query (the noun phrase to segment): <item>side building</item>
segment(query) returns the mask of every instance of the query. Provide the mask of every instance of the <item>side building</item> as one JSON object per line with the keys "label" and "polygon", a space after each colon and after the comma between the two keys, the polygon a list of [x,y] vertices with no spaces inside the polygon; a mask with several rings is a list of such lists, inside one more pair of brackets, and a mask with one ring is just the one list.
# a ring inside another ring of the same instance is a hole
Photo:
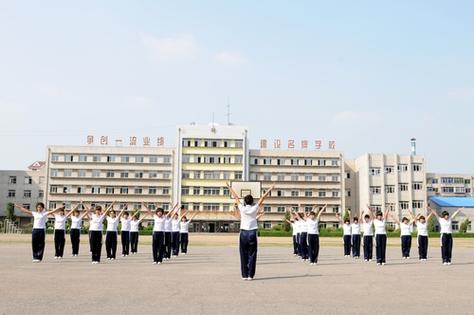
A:
{"label": "side building", "polygon": [[[46,176],[46,163],[42,161],[38,161],[30,165],[27,170],[4,170],[0,171],[0,217],[5,217],[7,209],[9,203],[19,204],[28,209],[34,209],[37,202],[44,202],[45,198]],[[31,221],[31,217],[27,216],[15,208],[15,215],[18,219],[19,225],[29,224]]]}
{"label": "side building", "polygon": [[447,197],[474,197],[474,174],[454,174],[432,173],[427,173],[427,181],[426,179],[427,191],[428,197],[440,196]]}
{"label": "side building", "polygon": [[182,204],[185,208],[200,212],[195,219],[192,227],[192,231],[203,232],[224,232],[239,231],[239,222],[231,215],[233,201],[229,196],[229,192],[226,186],[226,182],[247,180],[248,176],[248,151],[247,128],[238,126],[210,124],[211,125],[190,125],[178,126],[178,133],[175,175],[175,190],[178,194],[174,197],[176,202]]}
{"label": "side building", "polygon": [[416,213],[425,213],[427,199],[425,183],[426,183],[425,160],[423,156],[404,156],[396,154],[365,154],[355,160],[354,166],[354,170],[357,181],[357,203],[359,209],[366,209],[368,205],[374,209],[384,211],[388,209],[396,217],[401,218],[408,215],[409,208]]}
{"label": "side building", "polygon": [[273,183],[276,187],[266,201],[264,209],[266,213],[263,219],[263,227],[268,229],[274,225],[282,223],[286,211],[293,210],[309,211],[315,207],[319,211],[325,204],[329,205],[321,217],[321,227],[339,227],[334,214],[345,209],[344,188],[344,162],[341,152],[331,151],[287,150],[250,150],[250,181],[258,181],[262,183],[262,191],[267,190]]}
{"label": "side building", "polygon": [[47,190],[46,199],[48,208],[53,209],[65,202],[67,210],[73,207],[80,201],[94,205],[110,205],[113,201],[117,201],[117,208],[123,208],[127,203],[130,209],[140,209],[143,201],[153,209],[156,205],[168,210],[173,200],[173,191],[172,182],[173,174],[174,150],[166,148],[147,147],[95,146],[48,146],[46,184]]}

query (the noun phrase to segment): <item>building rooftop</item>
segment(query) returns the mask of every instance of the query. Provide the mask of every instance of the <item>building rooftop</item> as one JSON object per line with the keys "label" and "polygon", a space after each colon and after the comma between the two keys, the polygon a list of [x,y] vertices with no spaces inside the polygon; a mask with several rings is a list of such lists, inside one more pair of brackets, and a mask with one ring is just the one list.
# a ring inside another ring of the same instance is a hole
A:
{"label": "building rooftop", "polygon": [[474,208],[474,197],[433,197],[429,199],[436,204],[441,207],[447,207],[470,208]]}

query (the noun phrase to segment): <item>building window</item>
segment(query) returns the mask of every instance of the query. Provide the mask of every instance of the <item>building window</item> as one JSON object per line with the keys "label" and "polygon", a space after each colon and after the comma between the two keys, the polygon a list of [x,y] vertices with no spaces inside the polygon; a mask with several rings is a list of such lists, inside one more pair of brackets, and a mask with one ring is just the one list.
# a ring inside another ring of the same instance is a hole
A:
{"label": "building window", "polygon": [[200,187],[194,187],[193,190],[193,195],[200,195],[200,189],[201,191]]}
{"label": "building window", "polygon": [[143,172],[136,172],[135,174],[135,178],[143,178]]}
{"label": "building window", "polygon": [[189,195],[189,187],[182,187],[181,192],[182,195]]}
{"label": "building window", "polygon": [[263,228],[268,230],[269,229],[273,228],[272,227],[272,226],[271,222],[264,222],[263,224]]}
{"label": "building window", "polygon": [[9,176],[9,182],[7,183],[12,184],[16,184],[17,182],[17,177],[15,176]]}
{"label": "building window", "polygon": [[312,181],[313,180],[313,176],[310,174],[306,174],[305,177],[305,181]]}
{"label": "building window", "polygon": [[264,174],[263,178],[265,182],[266,181],[271,181],[271,174]]}
{"label": "building window", "polygon": [[242,178],[242,172],[238,171],[240,172],[235,172],[235,177],[233,177],[237,180],[241,180]]}
{"label": "building window", "polygon": [[277,212],[279,213],[283,213],[286,212],[286,207],[284,206],[278,206],[277,208]]}
{"label": "building window", "polygon": [[415,209],[422,209],[424,204],[424,202],[419,200],[414,200],[412,203],[412,208]]}
{"label": "building window", "polygon": [[108,163],[115,162],[115,158],[116,159],[114,155],[108,155],[107,157],[107,161]]}
{"label": "building window", "polygon": [[203,210],[206,211],[218,211],[220,209],[220,205],[218,204],[212,203],[208,203],[210,204],[205,203],[203,206]]}
{"label": "building window", "polygon": [[394,171],[394,166],[386,166],[385,169],[385,174],[392,174]]}
{"label": "building window", "polygon": [[283,191],[281,190],[277,190],[277,192],[276,192],[278,197],[282,197],[283,195]]}
{"label": "building window", "polygon": [[135,163],[143,163],[144,161],[144,157],[142,156],[136,156],[135,159]]}
{"label": "building window", "polygon": [[326,192],[324,191],[319,191],[318,193],[318,197],[326,197]]}
{"label": "building window", "polygon": [[156,172],[151,172],[147,175],[150,175],[147,177],[152,178],[157,178],[158,177],[158,173]]}
{"label": "building window", "polygon": [[154,164],[158,163],[158,157],[156,156],[150,156],[149,159],[149,163],[154,163]]}
{"label": "building window", "polygon": [[123,171],[120,173],[120,177],[123,178],[128,178],[129,173],[125,171]]}
{"label": "building window", "polygon": [[398,168],[398,172],[408,172],[408,165],[406,164],[399,164],[397,168]]}
{"label": "building window", "polygon": [[92,173],[92,177],[100,177],[101,175],[101,171],[99,170],[93,170]]}
{"label": "building window", "polygon": [[112,171],[107,171],[106,176],[108,178],[113,178],[115,175],[116,174]]}
{"label": "building window", "polygon": [[128,194],[128,187],[121,187],[120,190],[120,194]]}
{"label": "building window", "polygon": [[381,187],[379,186],[371,186],[370,189],[370,193],[374,195],[379,195],[381,192]]}
{"label": "building window", "polygon": [[389,185],[385,186],[385,193],[387,194],[391,194],[395,193],[395,186],[393,185]]}
{"label": "building window", "polygon": [[7,198],[8,196],[8,198],[12,198],[16,197],[16,191],[14,190],[8,190]]}
{"label": "building window", "polygon": [[346,190],[346,195],[347,197],[351,197],[351,190]]}
{"label": "building window", "polygon": [[156,195],[157,193],[157,189],[154,187],[149,187],[148,192],[148,194],[152,195]]}
{"label": "building window", "polygon": [[130,159],[130,157],[128,156],[121,156],[121,163],[129,163]]}
{"label": "building window", "polygon": [[400,183],[399,186],[399,190],[402,191],[408,191],[409,189],[409,185],[406,183]]}
{"label": "building window", "polygon": [[93,162],[101,162],[101,156],[99,155],[94,155],[93,158]]}
{"label": "building window", "polygon": [[186,171],[183,171],[182,174],[182,179],[189,179],[190,177],[190,173]]}
{"label": "building window", "polygon": [[100,194],[100,187],[98,186],[92,186],[91,191],[92,194]]}
{"label": "building window", "polygon": [[327,181],[326,180],[326,176],[322,175],[318,176],[318,181],[323,182]]}
{"label": "building window", "polygon": [[31,198],[31,190],[24,190],[24,198]]}
{"label": "building window", "polygon": [[346,174],[346,178],[349,179],[351,178],[351,176],[350,172],[347,172]]}
{"label": "building window", "polygon": [[395,204],[391,203],[387,203],[386,205],[385,203],[385,209],[391,211],[391,212],[395,211]]}
{"label": "building window", "polygon": [[55,154],[52,154],[51,160],[53,161],[51,162],[58,162],[59,160],[59,155]]}
{"label": "building window", "polygon": [[64,172],[64,176],[67,177],[71,177],[72,175],[72,170],[69,169],[65,169]]}
{"label": "building window", "polygon": [[337,191],[333,191],[332,193],[332,197],[337,198],[335,197],[339,197],[339,192]]}
{"label": "building window", "polygon": [[291,174],[291,181],[298,181],[299,180],[299,176],[297,174],[293,174],[292,176]]}
{"label": "building window", "polygon": [[312,197],[313,195],[313,191],[311,190],[306,190],[305,193],[305,197]]}
{"label": "building window", "polygon": [[299,191],[297,190],[292,190],[291,193],[291,197],[299,197]]}
{"label": "building window", "polygon": [[337,176],[332,176],[332,181],[334,182],[338,182],[339,181],[339,177]]}
{"label": "building window", "polygon": [[317,164],[319,165],[317,166],[326,166],[326,160],[320,159],[319,159]]}
{"label": "building window", "polygon": [[220,195],[220,188],[210,187],[204,187],[203,192],[204,195],[209,195],[216,196]]}
{"label": "building window", "polygon": [[25,176],[24,179],[24,184],[27,185],[31,185],[33,182],[32,177],[28,176]]}
{"label": "building window", "polygon": [[78,176],[81,177],[85,177],[86,175],[86,171],[84,170],[79,170],[78,172]]}
{"label": "building window", "polygon": [[409,205],[410,206],[408,201],[400,201],[399,204],[400,209],[404,210],[408,210],[409,209]]}
{"label": "building window", "polygon": [[106,187],[106,194],[114,194],[114,187]]}
{"label": "building window", "polygon": [[268,212],[266,213],[271,212],[271,206],[264,206],[264,212]]}
{"label": "building window", "polygon": [[423,188],[423,183],[419,182],[415,182],[414,184],[413,182],[413,190],[422,190]]}
{"label": "building window", "polygon": [[87,162],[87,155],[79,155],[79,162]]}
{"label": "building window", "polygon": [[44,191],[43,190],[39,190],[38,193],[38,198],[43,198],[44,196]]}
{"label": "building window", "polygon": [[379,176],[380,174],[380,168],[370,168],[370,171],[369,171],[372,176]]}
{"label": "building window", "polygon": [[422,164],[413,164],[412,167],[414,172],[421,172],[422,170]]}
{"label": "building window", "polygon": [[332,160],[331,163],[332,166],[339,166],[338,160]]}
{"label": "building window", "polygon": [[169,192],[169,188],[163,188],[162,190],[162,194],[165,195],[169,195],[170,193]]}
{"label": "building window", "polygon": [[73,155],[64,155],[64,161],[67,162],[73,162]]}
{"label": "building window", "polygon": [[77,189],[77,193],[79,194],[84,193],[86,192],[86,188],[82,186],[78,186]]}
{"label": "building window", "polygon": [[57,193],[58,189],[58,187],[53,185],[54,186],[50,186],[50,193]]}
{"label": "building window", "polygon": [[140,194],[140,196],[143,192],[142,188],[141,187],[138,187],[134,188],[134,194]]}

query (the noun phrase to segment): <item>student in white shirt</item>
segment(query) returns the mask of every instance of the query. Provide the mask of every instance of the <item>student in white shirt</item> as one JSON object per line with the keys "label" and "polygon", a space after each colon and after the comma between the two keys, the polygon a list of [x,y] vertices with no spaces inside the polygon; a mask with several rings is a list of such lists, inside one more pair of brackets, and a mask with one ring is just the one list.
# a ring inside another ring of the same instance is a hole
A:
{"label": "student in white shirt", "polygon": [[430,208],[429,209],[432,213],[438,220],[440,226],[441,240],[441,250],[443,265],[451,265],[452,253],[453,244],[452,231],[452,220],[460,213],[462,209],[459,209],[453,213],[450,218],[449,212],[443,211],[440,217],[437,212]]}
{"label": "student in white shirt", "polygon": [[181,253],[185,255],[187,255],[188,250],[189,238],[189,226],[192,221],[196,216],[199,212],[196,212],[192,214],[192,215],[188,220],[186,216],[181,217],[180,227],[180,237]]}
{"label": "student in white shirt", "polygon": [[400,229],[401,248],[402,254],[402,258],[405,259],[409,259],[410,257],[411,248],[412,244],[412,238],[413,226],[414,220],[410,221],[407,217],[403,217],[401,222],[395,216],[391,215],[392,219],[399,225]]}
{"label": "student in white shirt", "polygon": [[254,203],[254,198],[250,195],[244,196],[244,201],[242,204],[240,201],[239,195],[235,192],[229,184],[227,184],[230,192],[235,201],[235,205],[239,208],[241,220],[240,225],[241,230],[240,233],[240,238],[239,247],[240,251],[241,271],[242,279],[251,281],[255,277],[258,246],[257,234],[258,228],[257,217],[259,214],[259,210],[262,206],[264,201],[273,189],[275,186],[271,186],[260,199],[257,203]]}
{"label": "student in white shirt", "polygon": [[80,214],[80,211],[78,210],[79,206],[82,206],[82,202],[80,202],[73,211],[71,217],[70,215],[71,220],[70,231],[70,237],[72,249],[72,255],[73,257],[77,257],[79,253],[80,239],[82,223],[86,213]]}
{"label": "student in white shirt", "polygon": [[171,245],[172,253],[173,257],[177,257],[179,255],[180,237],[180,224],[182,217],[186,215],[185,210],[183,205],[180,209],[181,218],[177,211],[173,214],[171,222]]}
{"label": "student in white shirt", "polygon": [[165,225],[166,217],[162,208],[158,208],[155,212],[155,215],[144,203],[143,205],[147,210],[149,214],[154,220],[152,240],[152,248],[153,264],[161,265],[164,257],[164,247],[165,229]]}
{"label": "student in white shirt", "polygon": [[100,262],[102,246],[102,241],[103,223],[108,213],[114,206],[115,202],[114,202],[106,209],[104,213],[101,206],[96,206],[93,214],[90,214],[91,209],[86,206],[86,211],[89,218],[90,243],[92,248],[92,264],[99,264]]}
{"label": "student in white shirt", "polygon": [[53,214],[59,211],[64,208],[64,205],[52,211],[45,211],[45,207],[44,203],[40,202],[36,204],[36,211],[32,211],[20,205],[16,204],[15,205],[20,211],[33,217],[34,219],[33,227],[32,232],[32,246],[33,262],[36,263],[41,262],[43,258],[45,246],[45,235],[46,223],[48,219],[48,216]]}
{"label": "student in white shirt", "polygon": [[164,240],[164,259],[166,260],[170,260],[171,258],[171,252],[172,232],[172,217],[177,209],[178,205],[175,205],[172,210],[164,213],[165,217],[164,226],[165,239]]}
{"label": "student in white shirt", "polygon": [[304,221],[299,218],[296,214],[290,211],[290,214],[291,216],[294,221],[293,226],[294,230],[293,233],[296,234],[295,240],[296,242],[296,248],[297,256],[300,258],[302,258],[302,253],[300,244],[301,230],[302,223],[304,223]]}
{"label": "student in white shirt", "polygon": [[353,258],[359,259],[360,257],[361,236],[361,231],[358,217],[354,217],[353,219],[353,223],[351,225],[352,248],[352,254]]}
{"label": "student in white shirt", "polygon": [[386,246],[387,242],[386,227],[386,220],[390,210],[386,210],[384,214],[380,211],[377,212],[374,220],[373,221],[375,231],[376,247],[376,251],[377,265],[386,265]]}
{"label": "student in white shirt", "polygon": [[307,231],[307,235],[308,251],[310,263],[312,265],[316,265],[318,261],[319,251],[320,246],[319,245],[319,226],[320,218],[322,214],[327,206],[327,205],[321,209],[317,215],[316,214],[313,209],[306,218]]}
{"label": "student in white shirt", "polygon": [[132,215],[132,218],[130,222],[130,240],[131,254],[135,256],[138,252],[139,234],[140,225],[142,221],[143,221],[147,214],[144,214],[144,215],[140,217],[140,213],[141,212],[137,211]]}
{"label": "student in white shirt", "polygon": [[118,225],[123,214],[125,210],[124,208],[117,217],[115,210],[110,210],[109,215],[106,219],[107,223],[106,236],[106,241],[105,241],[107,257],[108,260],[116,260],[117,242],[117,233]]}
{"label": "student in white shirt", "polygon": [[121,235],[122,253],[122,257],[126,257],[129,255],[130,251],[130,237],[131,221],[128,210],[126,211],[128,207],[127,206],[124,208],[125,212],[123,214],[122,218],[120,219],[121,223]]}
{"label": "student in white shirt", "polygon": [[415,224],[417,228],[417,239],[419,258],[420,261],[427,261],[428,247],[429,243],[428,224],[427,222],[429,221],[433,214],[431,213],[426,217],[419,214],[416,218],[415,220]]}
{"label": "student in white shirt", "polygon": [[297,228],[296,225],[296,221],[292,216],[291,211],[290,214],[290,220],[285,219],[286,222],[291,226],[292,232],[293,250],[293,252],[294,256],[298,256],[297,233],[298,234]]}
{"label": "student in white shirt", "polygon": [[308,243],[308,228],[306,220],[306,214],[303,212],[299,213],[296,213],[296,217],[298,217],[300,226],[299,231],[300,229],[300,234],[299,241],[301,257],[302,260],[305,261],[309,260]]}
{"label": "student in white shirt", "polygon": [[339,213],[336,213],[336,217],[341,224],[342,222],[343,234],[344,253],[344,257],[350,257],[352,244],[352,230],[350,220],[349,218],[343,220]]}
{"label": "student in white shirt", "polygon": [[67,218],[72,214],[72,210],[66,215],[64,209],[60,209],[54,216],[54,233],[55,255],[54,259],[63,259],[65,243],[66,225]]}
{"label": "student in white shirt", "polygon": [[363,215],[364,221],[362,225],[363,231],[363,240],[364,258],[364,262],[368,262],[372,261],[373,255],[373,221],[372,212],[368,212],[371,214],[366,214],[362,213]]}

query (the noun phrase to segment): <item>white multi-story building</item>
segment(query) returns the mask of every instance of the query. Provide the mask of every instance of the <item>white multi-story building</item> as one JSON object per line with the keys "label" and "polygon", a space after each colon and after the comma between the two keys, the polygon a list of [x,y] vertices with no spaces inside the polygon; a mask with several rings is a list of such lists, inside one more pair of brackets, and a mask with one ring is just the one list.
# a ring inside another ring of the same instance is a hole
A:
{"label": "white multi-story building", "polygon": [[115,200],[121,209],[127,203],[130,209],[141,209],[141,203],[145,202],[151,208],[158,206],[168,210],[173,199],[173,174],[174,150],[169,148],[151,147],[94,146],[49,146],[47,160],[48,168],[46,179],[47,193],[46,199],[48,208],[53,209],[65,202],[67,210],[81,201],[92,204],[109,205]]}
{"label": "white multi-story building", "polygon": [[474,197],[474,174],[455,174],[433,173],[427,173],[427,177],[426,181],[428,197],[438,196],[449,197]]}
{"label": "white multi-story building", "polygon": [[264,228],[270,228],[274,225],[283,223],[285,212],[292,210],[299,211],[310,211],[314,208],[320,210],[327,204],[328,206],[321,219],[323,227],[339,226],[334,214],[345,208],[344,199],[344,165],[342,153],[334,151],[286,150],[265,150],[250,150],[250,181],[256,181],[261,182],[263,191],[267,190],[271,185],[275,184],[275,188],[265,202],[264,210],[266,213],[262,220]]}
{"label": "white multi-story building", "polygon": [[354,167],[354,171],[357,181],[357,199],[356,203],[359,209],[366,209],[368,205],[374,209],[384,211],[388,209],[399,218],[408,215],[409,208],[416,213],[424,212],[426,208],[427,197],[425,183],[426,183],[425,164],[425,159],[421,156],[403,156],[396,154],[365,154],[355,160]]}
{"label": "white multi-story building", "polygon": [[[45,196],[46,178],[46,171],[45,162],[39,161],[29,166],[27,170],[23,171],[19,170],[6,171],[0,171],[0,217],[4,217],[6,214],[6,210],[9,203],[19,204],[28,209],[34,209],[37,202],[44,202]],[[29,217],[15,209],[15,215],[20,219],[20,223],[26,223],[30,221]]]}
{"label": "white multi-story building", "polygon": [[185,208],[201,212],[194,221],[193,231],[236,231],[239,227],[231,213],[233,203],[226,186],[226,182],[246,180],[248,175],[248,164],[247,129],[239,126],[210,124],[212,125],[192,125],[178,126],[178,145],[176,159],[175,180],[176,202],[182,204]]}

